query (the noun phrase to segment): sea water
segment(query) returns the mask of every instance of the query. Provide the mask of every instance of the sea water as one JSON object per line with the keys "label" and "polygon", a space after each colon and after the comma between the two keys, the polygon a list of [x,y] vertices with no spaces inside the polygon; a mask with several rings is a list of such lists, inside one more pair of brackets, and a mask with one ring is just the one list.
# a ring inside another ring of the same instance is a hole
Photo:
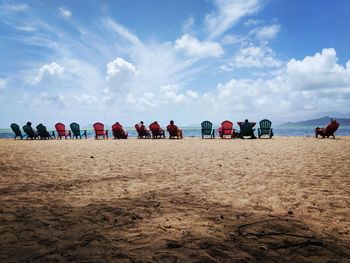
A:
{"label": "sea water", "polygon": [[[276,126],[278,127],[273,127],[273,131],[275,136],[297,136],[312,137],[315,135],[314,131],[314,127],[280,127]],[[200,127],[183,127],[183,133],[184,137],[201,137],[201,131]],[[350,136],[350,126],[340,126],[334,135],[338,136]],[[0,129],[0,138],[13,138],[14,134],[11,129]],[[130,137],[137,137],[137,133],[135,128],[126,128]],[[94,138],[94,132],[91,128],[91,130],[87,130],[87,134],[88,138]],[[109,135],[112,137],[111,131],[109,131]],[[255,133],[257,136],[257,128]],[[50,131],[54,129],[48,129]],[[23,130],[21,134],[24,134]]]}

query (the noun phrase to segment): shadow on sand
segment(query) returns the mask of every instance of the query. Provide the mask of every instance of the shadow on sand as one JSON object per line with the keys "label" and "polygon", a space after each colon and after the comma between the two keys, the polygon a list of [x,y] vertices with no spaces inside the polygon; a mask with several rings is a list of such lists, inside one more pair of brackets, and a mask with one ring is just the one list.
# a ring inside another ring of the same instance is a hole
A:
{"label": "shadow on sand", "polygon": [[3,205],[0,211],[0,262],[66,262],[70,261],[79,262],[344,262],[350,259],[350,244],[339,237],[330,233],[318,233],[309,225],[292,214],[276,215],[269,212],[251,211],[238,211],[233,207],[199,201],[189,195],[179,198],[171,197],[155,192],[149,192],[141,196],[126,198],[108,202],[91,204],[86,206],[74,207],[59,202],[40,204],[30,199],[29,205]]}

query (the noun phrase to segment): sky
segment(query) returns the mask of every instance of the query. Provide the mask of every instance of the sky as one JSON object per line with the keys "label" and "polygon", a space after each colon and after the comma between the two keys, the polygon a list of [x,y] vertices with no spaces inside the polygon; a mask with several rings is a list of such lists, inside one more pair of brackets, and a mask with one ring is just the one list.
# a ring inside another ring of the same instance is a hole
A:
{"label": "sky", "polygon": [[257,121],[266,118],[277,124],[326,116],[350,118],[350,18],[350,0],[130,0],[96,1],[92,0],[58,1],[16,1],[0,0],[0,128],[8,128],[13,121],[23,126],[29,119],[34,125],[42,123],[51,128],[57,122],[69,123],[76,122],[84,126],[99,121],[109,126],[117,121],[126,126],[132,126],[142,120],[148,124],[156,120],[164,126],[172,119],[181,126],[197,126],[205,119],[217,124],[226,119],[235,122],[246,119]]}

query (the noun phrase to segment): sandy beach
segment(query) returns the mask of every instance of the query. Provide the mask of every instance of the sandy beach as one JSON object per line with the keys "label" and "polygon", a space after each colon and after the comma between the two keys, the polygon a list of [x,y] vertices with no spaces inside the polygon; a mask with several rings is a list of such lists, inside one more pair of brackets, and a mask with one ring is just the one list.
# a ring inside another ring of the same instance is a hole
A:
{"label": "sandy beach", "polygon": [[310,137],[277,137],[272,139],[246,140],[232,140],[188,138],[181,140],[140,140],[133,138],[126,140],[56,140],[40,141],[0,139],[0,262],[7,262],[251,262],[350,262],[350,137],[339,137],[335,139],[317,139]]}

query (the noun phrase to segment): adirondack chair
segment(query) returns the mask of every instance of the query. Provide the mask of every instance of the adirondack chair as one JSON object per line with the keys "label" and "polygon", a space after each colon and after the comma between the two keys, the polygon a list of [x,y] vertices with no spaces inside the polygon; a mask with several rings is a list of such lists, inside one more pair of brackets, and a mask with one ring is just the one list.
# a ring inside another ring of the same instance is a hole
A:
{"label": "adirondack chair", "polygon": [[264,119],[260,121],[259,124],[260,127],[258,129],[258,136],[260,139],[262,135],[269,135],[269,138],[272,138],[273,134],[273,129],[271,127],[272,123],[271,121],[267,119]]}
{"label": "adirondack chair", "polygon": [[255,129],[253,129],[253,127],[255,124],[256,123],[246,122],[238,122],[238,124],[240,127],[240,132],[239,134],[240,138],[244,139],[245,136],[248,136],[252,138],[252,139],[256,139],[256,137],[254,133]]}
{"label": "adirondack chair", "polygon": [[203,140],[204,136],[210,136],[210,138],[215,138],[215,131],[216,130],[212,129],[212,123],[209,121],[203,121],[201,124],[201,130],[202,138]]}
{"label": "adirondack chair", "polygon": [[20,137],[22,140],[24,136],[23,134],[22,136],[22,133],[18,124],[14,123],[12,123],[11,126],[12,131],[16,134],[15,135],[14,139],[17,139],[15,138]]}
{"label": "adirondack chair", "polygon": [[338,128],[340,124],[335,120],[332,120],[331,123],[326,126],[326,128],[316,128],[315,131],[316,138],[318,138],[318,135],[321,135],[323,139],[324,138],[327,137],[328,139],[331,135],[335,140],[334,132],[335,133]]}
{"label": "adirondack chair", "polygon": [[167,126],[167,130],[169,134],[169,139],[182,139],[182,131],[179,132],[179,130],[177,126],[175,125],[171,125],[171,124]]}
{"label": "adirondack chair", "polygon": [[55,135],[54,131],[50,132],[48,132],[46,128],[43,124],[38,124],[40,125],[36,126],[37,132],[38,130],[38,134],[40,137],[40,139],[45,139],[45,140],[47,139],[56,138]]}
{"label": "adirondack chair", "polygon": [[25,125],[24,124],[23,129],[27,136],[27,139],[36,139],[38,137],[38,133],[34,131],[32,127],[30,126]]}
{"label": "adirondack chair", "polygon": [[141,139],[144,138],[151,138],[150,132],[145,129],[144,127],[140,127],[140,125],[139,124],[135,124],[135,128],[138,134],[138,137],[136,137]]}
{"label": "adirondack chair", "polygon": [[128,133],[124,131],[124,130],[120,124],[118,123],[117,123],[112,126],[112,131],[114,139],[127,139],[128,135]]}
{"label": "adirondack chair", "polygon": [[233,136],[235,129],[233,129],[233,123],[231,121],[227,120],[226,120],[221,123],[221,127],[219,129],[219,134],[222,139],[226,137],[224,136],[230,136],[230,138],[233,138]]}
{"label": "adirondack chair", "polygon": [[108,130],[105,130],[104,128],[104,124],[103,124],[99,122],[98,122],[94,124],[93,123],[93,127],[95,131],[95,139],[98,139],[101,135],[103,138],[103,139],[107,138],[108,140]]}
{"label": "adirondack chair", "polygon": [[155,122],[150,125],[149,126],[150,131],[151,130],[153,140],[154,139],[161,138],[165,138],[165,131],[161,128],[157,122]]}
{"label": "adirondack chair", "polygon": [[75,123],[71,123],[70,126],[71,130],[73,134],[73,140],[74,138],[79,139],[77,138],[82,139],[82,138],[84,135],[86,140],[87,138],[87,131],[85,130],[80,130],[80,128],[79,124]]}
{"label": "adirondack chair", "polygon": [[63,136],[66,140],[68,136],[71,140],[71,131],[69,130],[65,130],[65,125],[62,123],[56,123],[55,126],[55,128],[57,132],[57,139],[62,139]]}

